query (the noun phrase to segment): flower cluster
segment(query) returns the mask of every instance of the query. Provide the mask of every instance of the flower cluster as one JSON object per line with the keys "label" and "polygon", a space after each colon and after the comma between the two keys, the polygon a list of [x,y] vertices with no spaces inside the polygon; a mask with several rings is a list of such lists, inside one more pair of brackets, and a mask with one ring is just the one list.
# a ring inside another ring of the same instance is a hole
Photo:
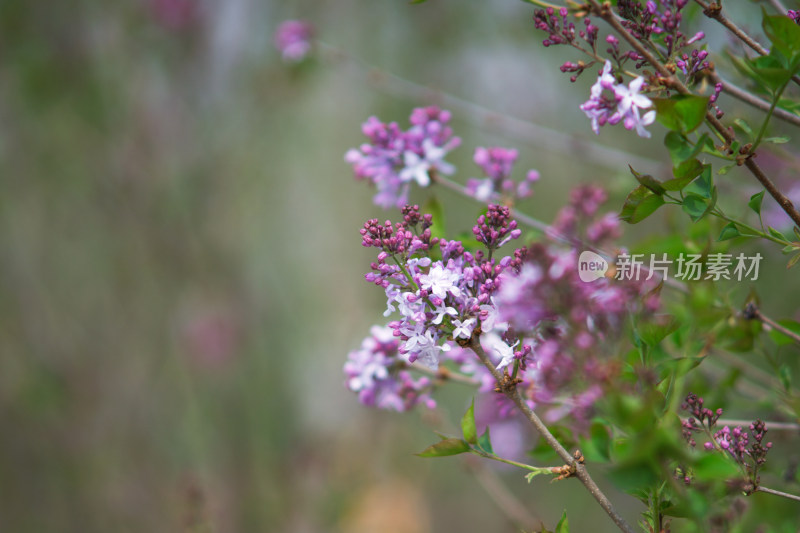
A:
{"label": "flower cluster", "polygon": [[788,17],[792,19],[795,23],[800,25],[800,10],[788,10],[787,15]]}
{"label": "flower cluster", "polygon": [[592,87],[590,99],[579,107],[591,120],[593,131],[599,135],[599,128],[607,123],[612,125],[622,122],[625,128],[630,130],[635,128],[639,136],[649,138],[651,134],[644,128],[654,122],[656,113],[653,109],[641,115],[641,111],[652,106],[651,100],[641,93],[644,83],[644,77],[635,78],[629,85],[617,84],[616,79],[612,73],[612,66],[610,61],[606,61],[605,65],[596,82]]}
{"label": "flower cluster", "polygon": [[[523,395],[530,406],[547,406],[545,417],[549,422],[571,416],[583,428],[591,417],[593,404],[609,389],[621,368],[610,356],[613,342],[622,333],[626,314],[637,309],[653,310],[657,303],[639,304],[645,286],[606,278],[589,284],[579,280],[576,251],[538,243],[498,259],[493,253],[521,233],[506,206],[490,205],[472,229],[474,237],[487,251],[468,252],[462,242],[431,238],[431,215],[421,215],[416,206],[405,206],[401,223],[368,221],[361,230],[363,245],[381,250],[365,279],[383,288],[387,299],[386,317],[398,312],[400,318],[387,324],[398,341],[397,356],[407,363],[416,362],[435,369],[442,361],[453,365],[480,384],[480,391],[493,396],[494,419],[504,419],[514,412],[514,405],[503,395],[491,394],[496,386],[495,379],[466,345],[477,339],[497,368],[513,367]],[[581,238],[590,231],[605,239],[617,234],[617,224],[599,210],[606,197],[604,190],[586,185],[571,192],[569,205],[563,209],[572,215],[571,235]]]}
{"label": "flower cluster", "polygon": [[607,199],[607,194],[603,188],[592,185],[583,185],[575,188],[571,191],[567,205],[560,209],[550,229],[549,234],[551,238],[564,240],[565,239],[578,246],[585,242],[600,247],[621,236],[620,222],[618,217],[613,211],[597,217],[599,208]]}
{"label": "flower cluster", "polygon": [[621,23],[631,35],[640,40],[646,42],[656,38],[664,47],[668,56],[675,51],[704,38],[702,31],[690,38],[683,34],[680,29],[683,18],[682,11],[690,0],[648,0],[643,7],[638,0],[620,0],[617,5],[618,11],[622,19]]}
{"label": "flower cluster", "polygon": [[[769,442],[763,442],[767,432],[766,424],[759,419],[749,425],[749,432],[740,426],[730,427],[726,425],[713,433],[713,440],[705,441],[703,447],[706,451],[720,450],[728,454],[735,461],[742,466],[749,475],[755,487],[758,483],[757,469],[766,462],[766,457],[773,444]],[[684,437],[692,447],[696,446],[695,433],[702,432],[710,436],[724,410],[720,409],[713,411],[703,406],[704,399],[690,392],[681,407],[693,416],[682,422],[682,432]]]}
{"label": "flower cluster", "polygon": [[[432,239],[430,235],[431,215],[419,215],[418,206],[406,206],[403,210],[403,221],[393,225],[388,221],[382,225],[374,219],[367,222],[361,232],[363,246],[380,248],[376,262],[371,264],[372,271],[365,276],[367,280],[384,288],[387,300],[386,317],[398,311],[402,319],[390,322],[389,326],[403,342],[398,351],[409,363],[417,361],[431,368],[438,367],[441,354],[453,348],[448,339],[469,339],[480,319],[483,331],[488,332],[495,327],[496,310],[491,300],[498,287],[497,278],[505,270],[519,265],[520,259],[515,256],[507,256],[497,261],[479,251],[474,254],[467,252],[461,242]],[[495,248],[521,235],[514,221],[509,220],[509,209],[492,205],[487,216],[482,216],[475,230]],[[510,363],[514,356],[507,345],[502,351],[501,367]],[[433,252],[440,254],[442,259],[436,260]]]}
{"label": "flower cluster", "polygon": [[360,349],[350,353],[344,367],[347,388],[358,394],[359,400],[366,405],[396,411],[406,411],[420,404],[432,409],[436,405],[429,393],[433,383],[427,378],[423,377],[415,380],[406,369],[403,361],[398,358],[399,341],[393,336],[393,331],[386,327],[374,326],[371,330],[371,335],[364,340]]}
{"label": "flower cluster", "polygon": [[525,198],[532,193],[530,186],[539,179],[539,173],[534,170],[530,170],[523,181],[517,184],[510,178],[518,155],[517,150],[498,147],[487,148],[479,147],[475,149],[474,161],[482,170],[487,178],[481,179],[468,179],[466,187],[468,194],[483,202],[494,200],[499,194],[510,200],[517,198]]}
{"label": "flower cluster", "polygon": [[705,430],[702,428],[706,427],[710,430],[716,423],[722,414],[722,408],[718,409],[714,412],[704,406],[704,399],[693,393],[689,393],[681,406],[682,409],[689,412],[692,416],[682,422],[682,433],[688,444],[694,448],[696,445],[696,441],[693,436],[695,433]]}
{"label": "flower cluster", "polygon": [[314,29],[312,25],[306,21],[294,20],[287,20],[280,24],[275,34],[274,39],[275,45],[282,55],[283,60],[289,62],[299,62],[306,58],[311,51],[312,47],[311,40],[314,34]]}
{"label": "flower cluster", "polygon": [[543,10],[536,10],[534,13],[534,24],[537,29],[547,32],[549,36],[542,42],[545,47],[562,44],[573,44],[577,35],[581,38],[594,49],[598,32],[598,27],[593,25],[589,17],[584,18],[585,29],[576,30],[574,23],[568,20],[568,10],[564,7],[560,8],[557,15],[553,7],[549,7]]}
{"label": "flower cluster", "polygon": [[680,59],[676,60],[676,66],[681,69],[681,70],[688,80],[696,77],[699,72],[709,69],[710,65],[707,59],[709,53],[705,50],[692,50],[691,54],[683,53]]}
{"label": "flower cluster", "polygon": [[352,165],[357,179],[366,179],[376,187],[377,193],[372,201],[383,208],[401,207],[407,203],[411,181],[422,187],[428,186],[434,173],[449,175],[455,171],[454,167],[443,159],[448,152],[460,145],[460,139],[453,136],[451,128],[447,125],[451,116],[449,112],[435,107],[415,108],[410,117],[411,127],[404,132],[396,122],[384,123],[372,116],[362,126],[362,132],[369,140],[358,149],[350,149],[345,156],[345,160]]}

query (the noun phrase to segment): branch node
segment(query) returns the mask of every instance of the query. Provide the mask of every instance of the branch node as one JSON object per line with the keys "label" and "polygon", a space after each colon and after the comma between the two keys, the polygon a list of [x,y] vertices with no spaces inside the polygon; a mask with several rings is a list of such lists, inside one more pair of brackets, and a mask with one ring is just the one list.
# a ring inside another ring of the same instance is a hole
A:
{"label": "branch node", "polygon": [[503,377],[502,381],[498,381],[497,387],[493,390],[498,393],[501,393],[506,395],[513,394],[518,384],[524,381],[520,378],[512,378],[508,371],[508,367],[504,368]]}

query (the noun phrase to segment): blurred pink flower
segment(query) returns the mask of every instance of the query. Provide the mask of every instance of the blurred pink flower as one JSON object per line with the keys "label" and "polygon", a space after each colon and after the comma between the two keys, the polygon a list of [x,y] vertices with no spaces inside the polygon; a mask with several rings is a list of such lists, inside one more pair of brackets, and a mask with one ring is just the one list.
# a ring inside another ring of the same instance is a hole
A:
{"label": "blurred pink flower", "polygon": [[314,34],[314,28],[310,23],[298,20],[287,20],[280,24],[275,34],[274,42],[276,46],[281,53],[284,61],[291,62],[299,62],[306,58],[312,49],[311,40]]}

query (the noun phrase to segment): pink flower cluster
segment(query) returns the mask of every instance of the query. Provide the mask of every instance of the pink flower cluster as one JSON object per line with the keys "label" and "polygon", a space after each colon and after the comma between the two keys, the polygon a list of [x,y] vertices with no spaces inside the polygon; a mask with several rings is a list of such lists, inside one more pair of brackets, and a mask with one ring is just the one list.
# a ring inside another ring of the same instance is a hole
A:
{"label": "pink flower cluster", "polygon": [[284,61],[295,63],[301,61],[306,58],[311,51],[312,47],[311,40],[314,34],[314,29],[312,25],[306,21],[294,20],[287,20],[280,24],[274,36],[275,45],[281,53]]}
{"label": "pink flower cluster", "polygon": [[434,107],[414,109],[410,117],[411,127],[403,132],[396,122],[384,123],[372,116],[362,126],[362,131],[369,141],[357,149],[350,149],[344,159],[353,166],[356,178],[370,181],[378,189],[373,201],[382,208],[401,207],[408,203],[410,183],[415,182],[422,187],[427,187],[435,173],[450,175],[456,169],[443,158],[460,144],[460,139],[453,136],[451,128],[447,125],[450,120],[450,112]]}
{"label": "pink flower cluster", "polygon": [[436,404],[429,394],[432,385],[430,379],[423,377],[415,380],[408,371],[404,369],[405,364],[398,357],[399,342],[393,335],[393,331],[386,327],[373,326],[370,336],[365,338],[360,349],[350,353],[344,367],[347,388],[358,394],[360,402],[366,405],[396,411],[406,411],[419,404],[433,409]]}
{"label": "pink flower cluster", "polygon": [[[507,417],[515,408],[504,396],[491,393],[496,385],[494,378],[470,349],[461,347],[475,335],[497,368],[514,368],[529,406],[548,406],[545,416],[550,422],[570,415],[580,425],[589,421],[593,405],[612,384],[620,366],[611,358],[613,342],[620,337],[627,314],[636,310],[653,311],[659,303],[655,300],[640,302],[645,286],[602,278],[590,284],[579,280],[576,252],[551,245],[536,244],[497,259],[495,252],[520,234],[507,207],[490,205],[486,214],[480,216],[472,231],[477,241],[488,250],[469,253],[462,242],[431,238],[431,215],[421,215],[416,207],[405,206],[402,223],[368,221],[361,230],[363,245],[381,250],[365,279],[383,288],[388,303],[384,316],[401,315],[388,324],[399,344],[397,351],[400,360],[436,368],[443,362],[453,364],[480,384],[480,391],[491,395],[496,419]],[[582,233],[608,219],[598,213],[606,193],[591,185],[574,190],[567,209],[582,221],[571,229],[575,238],[584,238]]]}
{"label": "pink flower cluster", "polygon": [[642,111],[653,106],[651,100],[641,93],[644,83],[644,77],[635,78],[629,85],[618,84],[612,72],[612,66],[610,61],[606,61],[605,65],[596,82],[592,87],[590,99],[579,107],[591,120],[593,131],[599,135],[599,128],[607,123],[612,125],[622,122],[627,130],[635,129],[639,136],[648,138],[652,135],[644,128],[654,122],[656,114],[654,110],[642,113]]}
{"label": "pink flower cluster", "polygon": [[[361,232],[363,245],[381,249],[376,262],[371,265],[372,271],[365,276],[367,280],[383,288],[387,299],[386,317],[398,311],[402,318],[388,323],[403,342],[399,349],[400,354],[410,363],[417,361],[431,368],[437,368],[442,354],[452,348],[451,339],[469,339],[480,320],[484,333],[497,327],[502,330],[503,324],[495,324],[497,312],[491,298],[498,288],[497,279],[502,272],[519,265],[520,255],[503,257],[499,262],[480,251],[474,254],[467,252],[461,242],[432,239],[430,235],[431,215],[419,215],[417,206],[403,208],[404,220],[394,226],[388,221],[382,225],[375,219],[367,222]],[[482,216],[474,231],[490,242],[489,249],[493,250],[520,235],[515,222],[510,220],[508,207],[489,206],[489,217]],[[515,358],[511,346],[495,346],[501,357],[500,367],[508,365]]]}
{"label": "pink flower cluster", "polygon": [[510,201],[516,198],[524,198],[531,195],[531,184],[539,180],[539,173],[533,169],[527,173],[526,178],[517,184],[510,178],[518,156],[517,150],[500,147],[493,147],[489,148],[479,147],[475,151],[473,160],[482,170],[486,177],[482,179],[468,179],[466,186],[467,193],[483,202],[502,200]]}
{"label": "pink flower cluster", "polygon": [[[740,426],[736,426],[732,428],[726,425],[713,433],[713,441],[706,441],[702,447],[707,451],[721,450],[726,452],[750,474],[755,477],[760,466],[766,462],[766,457],[773,444],[769,442],[763,443],[767,431],[766,424],[759,419],[749,425],[749,432]],[[682,422],[682,432],[684,437],[693,448],[697,445],[693,435],[701,432],[705,433],[713,430],[724,410],[720,409],[712,411],[704,406],[704,399],[693,393],[689,393],[682,405],[682,409],[689,412],[692,416]],[[757,483],[757,477],[753,481]]]}

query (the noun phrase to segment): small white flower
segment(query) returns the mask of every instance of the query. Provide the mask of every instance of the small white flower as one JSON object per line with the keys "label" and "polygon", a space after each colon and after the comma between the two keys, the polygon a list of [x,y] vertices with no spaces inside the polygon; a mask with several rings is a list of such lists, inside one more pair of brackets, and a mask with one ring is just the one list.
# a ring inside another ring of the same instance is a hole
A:
{"label": "small white flower", "polygon": [[470,318],[463,321],[457,319],[452,322],[456,326],[453,332],[453,338],[462,338],[469,339],[472,335],[472,333],[476,323],[476,318]]}

